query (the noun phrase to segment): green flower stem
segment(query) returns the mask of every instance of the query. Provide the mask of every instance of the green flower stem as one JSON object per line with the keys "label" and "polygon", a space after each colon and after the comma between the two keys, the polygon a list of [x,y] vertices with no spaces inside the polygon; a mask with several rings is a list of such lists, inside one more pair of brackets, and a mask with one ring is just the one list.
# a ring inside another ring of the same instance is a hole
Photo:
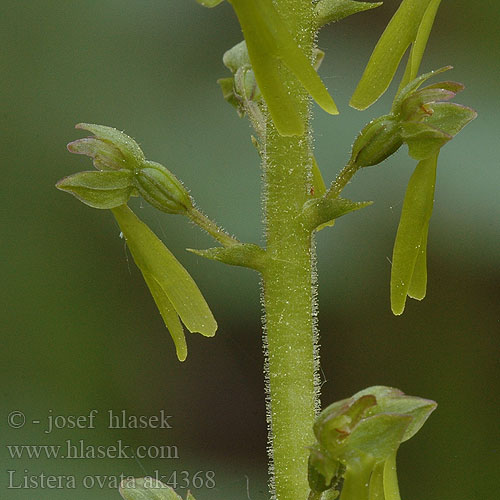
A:
{"label": "green flower stem", "polygon": [[[306,500],[309,493],[307,474],[308,447],[314,440],[312,429],[318,405],[317,363],[316,342],[313,317],[314,310],[313,271],[314,253],[310,228],[301,223],[300,215],[311,182],[312,158],[309,118],[309,97],[295,77],[283,67],[280,67],[282,80],[287,82],[306,131],[303,136],[284,137],[279,134],[271,119],[267,118],[266,139],[263,158],[267,249],[267,260],[263,275],[263,298],[266,312],[265,325],[266,368],[271,465],[270,466],[272,495],[279,500]],[[312,50],[313,36],[313,3],[300,0],[278,0],[276,6],[293,34],[299,34],[298,43],[307,54]]]}
{"label": "green flower stem", "polygon": [[326,198],[330,199],[334,199],[338,197],[343,189],[344,189],[354,175],[359,169],[360,167],[353,162],[349,162],[342,170],[338,175],[334,182],[333,182],[325,195]]}
{"label": "green flower stem", "polygon": [[229,235],[226,231],[219,227],[216,223],[211,220],[196,208],[191,207],[186,214],[190,219],[193,222],[209,234],[217,241],[225,247],[229,247],[241,243],[237,239]]}

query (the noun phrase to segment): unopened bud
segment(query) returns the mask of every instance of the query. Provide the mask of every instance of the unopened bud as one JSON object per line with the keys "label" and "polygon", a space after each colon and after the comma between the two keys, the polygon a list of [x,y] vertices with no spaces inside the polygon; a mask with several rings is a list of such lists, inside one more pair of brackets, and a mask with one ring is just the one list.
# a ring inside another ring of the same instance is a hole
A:
{"label": "unopened bud", "polygon": [[378,164],[396,152],[403,143],[401,135],[399,123],[390,115],[385,115],[374,120],[365,126],[358,136],[353,146],[351,159],[358,167],[366,167]]}
{"label": "unopened bud", "polygon": [[143,167],[134,174],[135,185],[141,196],[149,203],[156,208],[164,212],[172,214],[183,214],[192,207],[191,199],[187,191],[179,180],[167,169],[156,162],[146,161]]}

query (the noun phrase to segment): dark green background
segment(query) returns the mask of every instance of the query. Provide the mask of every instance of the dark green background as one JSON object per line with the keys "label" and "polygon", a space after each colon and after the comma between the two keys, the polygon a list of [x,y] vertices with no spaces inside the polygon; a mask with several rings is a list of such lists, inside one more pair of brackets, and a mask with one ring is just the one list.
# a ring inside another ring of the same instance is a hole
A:
{"label": "dark green background", "polygon": [[[82,135],[73,124],[83,121],[116,126],[137,139],[149,158],[164,163],[186,183],[201,208],[245,241],[262,242],[259,161],[249,139],[250,127],[222,100],[216,79],[227,74],[221,62],[222,53],[242,38],[229,4],[207,11],[191,0],[5,0],[1,1],[0,98],[2,310],[2,386],[0,499],[117,499],[118,492],[108,489],[47,490],[7,489],[7,469],[30,474],[115,475],[215,470],[218,488],[194,490],[197,500],[247,499],[247,481],[251,500],[266,499],[266,440],[258,277],[250,272],[205,261],[184,251],[185,247],[206,248],[212,241],[184,221],[135,204],[139,213],[163,239],[196,279],[220,324],[214,340],[188,334],[189,356],[184,365],[177,362],[171,340],[108,212],[91,209],[53,188],[60,177],[92,167],[86,158],[69,155],[64,145]],[[399,474],[403,500],[492,500],[498,498],[500,461],[498,394],[499,390],[499,197],[498,62],[500,9],[496,0],[443,1],[422,68],[423,72],[452,63],[456,69],[445,76],[466,83],[467,89],[456,100],[477,109],[479,116],[441,154],[429,244],[429,287],[426,301],[409,303],[403,317],[393,317],[389,308],[389,260],[405,188],[414,164],[403,150],[381,166],[364,170],[346,192],[354,200],[374,199],[374,206],[339,220],[334,229],[321,232],[317,237],[324,405],[372,384],[396,385],[406,392],[438,400],[439,407],[418,436],[399,451]],[[398,2],[389,1],[381,8],[326,28],[318,42],[327,55],[320,73],[340,108],[340,118],[315,110],[316,155],[328,182],[346,161],[354,136],[367,121],[388,111],[390,95],[362,114],[346,105],[375,43]],[[179,460],[10,460],[4,444],[63,444],[66,439],[90,443],[177,444]],[[173,430],[108,431],[103,415],[109,409],[125,409],[132,415],[153,415],[164,409],[173,416]],[[95,408],[101,411],[97,429],[61,430],[48,435],[30,421],[52,414],[83,415]],[[29,422],[23,429],[9,429],[6,418],[12,410],[23,410]]]}

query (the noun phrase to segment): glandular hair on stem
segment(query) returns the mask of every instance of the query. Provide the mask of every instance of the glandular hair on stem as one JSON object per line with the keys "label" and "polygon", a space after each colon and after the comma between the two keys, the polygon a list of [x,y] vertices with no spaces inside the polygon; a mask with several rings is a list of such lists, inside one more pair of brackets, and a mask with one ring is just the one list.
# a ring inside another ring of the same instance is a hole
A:
{"label": "glandular hair on stem", "polygon": [[320,400],[321,392],[320,359],[319,348],[319,339],[318,316],[319,307],[318,302],[318,285],[317,270],[316,247],[314,232],[311,236],[311,302],[313,337],[314,374],[315,404],[315,412],[317,416],[321,410],[321,404]]}

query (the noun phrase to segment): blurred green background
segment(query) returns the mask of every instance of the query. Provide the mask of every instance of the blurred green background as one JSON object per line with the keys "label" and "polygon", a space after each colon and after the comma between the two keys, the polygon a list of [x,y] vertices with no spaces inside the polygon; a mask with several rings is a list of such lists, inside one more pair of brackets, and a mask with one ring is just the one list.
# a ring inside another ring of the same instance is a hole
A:
{"label": "blurred green background", "polygon": [[[167,216],[137,203],[133,205],[195,277],[220,325],[214,340],[188,335],[189,357],[182,365],[176,360],[172,342],[109,212],[91,209],[53,187],[60,177],[92,167],[86,158],[69,155],[64,144],[83,135],[72,127],[82,121],[116,126],[137,139],[149,158],[164,163],[187,184],[200,207],[243,240],[262,243],[259,159],[249,139],[250,127],[222,100],[216,79],[227,74],[221,62],[222,53],[242,38],[230,5],[205,10],[193,0],[2,0],[0,27],[2,207],[2,387],[0,499],[118,499],[113,488],[81,485],[85,476],[145,475],[178,473],[179,491],[185,496],[187,470],[196,499],[266,499],[266,438],[258,277],[251,272],[206,261],[184,251],[186,247],[205,248],[213,244],[204,234],[177,217]],[[393,317],[389,307],[389,260],[406,184],[414,164],[403,150],[381,166],[364,170],[346,192],[354,200],[374,199],[374,206],[339,220],[334,230],[324,230],[317,237],[323,386],[322,398],[324,405],[374,384],[397,386],[407,393],[435,399],[440,405],[418,436],[399,450],[400,486],[403,500],[492,500],[498,498],[500,457],[498,393],[500,387],[499,294],[499,86],[500,8],[497,0],[443,1],[421,70],[428,71],[451,63],[456,69],[445,76],[468,85],[457,100],[476,109],[480,116],[441,152],[434,213],[429,236],[429,291],[423,303],[410,302],[403,317]],[[340,118],[316,110],[314,122],[318,162],[329,182],[347,159],[353,138],[367,121],[388,111],[390,93],[362,114],[346,105],[376,40],[399,2],[387,1],[383,7],[324,29],[318,43],[327,55],[320,72],[341,110]],[[177,445],[179,458],[166,460],[56,459],[11,459],[6,445],[41,444],[64,445],[66,439],[92,444]],[[107,430],[106,412],[111,409],[135,415],[157,415],[162,408],[171,418],[172,429]],[[44,433],[48,415],[87,415],[92,408],[99,411],[95,429],[60,429]],[[76,489],[9,488],[9,469],[15,486],[24,486],[24,477],[45,474],[76,476]],[[216,488],[192,484],[194,473],[215,470]],[[23,411],[28,423],[21,429],[10,428],[6,417],[13,411]]]}

